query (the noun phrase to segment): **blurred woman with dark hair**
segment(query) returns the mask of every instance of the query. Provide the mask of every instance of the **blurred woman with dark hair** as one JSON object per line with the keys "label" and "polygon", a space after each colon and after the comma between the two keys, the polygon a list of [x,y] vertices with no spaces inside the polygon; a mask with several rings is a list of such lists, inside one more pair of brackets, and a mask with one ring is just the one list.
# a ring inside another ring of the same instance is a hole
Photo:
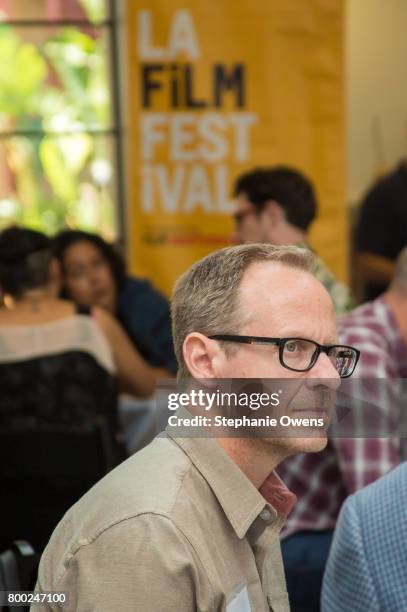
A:
{"label": "blurred woman with dark hair", "polygon": [[63,280],[64,294],[81,306],[99,306],[115,316],[123,326],[135,346],[150,365],[159,369],[158,373],[162,378],[173,376],[176,372],[177,366],[173,348],[169,307],[167,300],[146,280],[127,276],[123,259],[110,244],[97,235],[77,230],[67,230],[59,233],[54,240],[54,252],[61,265]]}
{"label": "blurred woman with dark hair", "polygon": [[86,303],[77,306],[71,301],[58,298],[58,263],[53,257],[51,240],[42,233],[27,229],[12,227],[0,233],[0,285],[4,298],[5,308],[0,308],[0,363],[17,358],[21,358],[33,351],[37,353],[61,352],[66,343],[70,343],[72,338],[76,338],[79,345],[84,344],[89,340],[94,352],[102,362],[103,367],[115,373],[121,390],[139,397],[148,397],[154,392],[156,374],[129,340],[119,323],[102,308],[95,306],[87,307]]}
{"label": "blurred woman with dark hair", "polygon": [[[15,538],[28,539],[39,551],[45,546],[52,531],[66,510],[104,474],[99,471],[111,468],[124,458],[125,454],[119,433],[118,390],[123,391],[137,397],[147,398],[154,392],[156,373],[135,348],[115,318],[98,306],[77,306],[74,302],[59,298],[59,263],[53,257],[51,240],[43,234],[32,230],[13,227],[0,233],[0,286],[5,306],[0,309],[0,431],[3,441],[17,435],[17,445],[0,465],[3,498],[2,503],[3,517],[0,526],[0,550]],[[30,472],[30,464],[37,465],[36,457],[30,457],[30,451],[42,457],[52,449],[59,453],[46,433],[54,432],[59,440],[70,433],[86,434],[101,431],[102,448],[96,448],[87,465],[81,465],[82,456],[77,445],[62,448],[61,453],[70,451],[66,461],[75,468],[75,477],[69,478],[53,472],[53,466],[60,464],[60,457],[49,456],[50,466],[46,473]],[[26,445],[20,440],[29,440],[38,434],[45,446],[25,451]],[[103,455],[109,465],[98,467]],[[20,456],[20,463],[13,460],[13,451]]]}

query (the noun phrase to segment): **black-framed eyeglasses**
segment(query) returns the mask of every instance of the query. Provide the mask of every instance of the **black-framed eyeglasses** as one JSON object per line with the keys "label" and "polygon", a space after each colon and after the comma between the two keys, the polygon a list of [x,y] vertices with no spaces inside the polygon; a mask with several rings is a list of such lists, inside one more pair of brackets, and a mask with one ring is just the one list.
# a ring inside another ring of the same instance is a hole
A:
{"label": "black-framed eyeglasses", "polygon": [[331,361],[341,378],[347,378],[351,376],[354,371],[360,356],[360,351],[353,347],[345,345],[322,345],[312,340],[297,337],[277,338],[251,336],[218,334],[209,336],[210,339],[231,342],[251,344],[276,345],[279,347],[279,359],[282,366],[287,369],[298,372],[302,372],[309,371],[315,364],[320,354],[325,353]]}

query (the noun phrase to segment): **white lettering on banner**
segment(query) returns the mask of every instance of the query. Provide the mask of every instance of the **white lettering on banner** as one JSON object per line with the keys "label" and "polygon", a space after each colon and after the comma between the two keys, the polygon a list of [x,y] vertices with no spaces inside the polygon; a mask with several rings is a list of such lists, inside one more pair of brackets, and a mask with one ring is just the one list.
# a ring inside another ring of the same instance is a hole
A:
{"label": "white lettering on banner", "polygon": [[169,32],[167,48],[154,47],[152,41],[152,24],[153,26],[152,13],[150,10],[143,10],[138,13],[137,34],[138,32],[138,52],[141,59],[152,61],[174,60],[180,54],[185,53],[190,59],[195,60],[200,57],[200,52],[195,31],[194,24],[190,11],[184,9],[176,11]]}
{"label": "white lettering on banner", "polygon": [[141,205],[143,212],[148,213],[153,213],[153,181],[152,179],[153,167],[149,165],[144,165],[141,169],[140,194],[140,199]]}
{"label": "white lettering on banner", "polygon": [[228,214],[232,214],[234,210],[234,203],[229,199],[228,195],[230,187],[228,168],[224,165],[218,165],[214,174],[214,191],[216,195],[215,202],[215,208],[221,213]]}
{"label": "white lettering on banner", "polygon": [[143,161],[151,161],[154,157],[154,144],[165,142],[165,136],[163,132],[158,129],[166,125],[167,117],[165,113],[147,113],[142,116],[140,124],[141,128],[141,156]]}
{"label": "white lettering on banner", "polygon": [[173,161],[204,161],[217,162],[229,157],[239,162],[247,161],[249,157],[250,129],[256,122],[257,118],[253,113],[231,113],[224,115],[217,113],[203,113],[199,115],[192,113],[162,113],[148,112],[141,115],[141,154],[143,161],[152,161],[156,154],[156,148],[160,145],[164,145],[169,159]]}
{"label": "white lettering on banner", "polygon": [[[183,54],[191,62],[201,57],[193,17],[189,10],[175,10],[169,29],[166,47],[154,46],[153,15],[152,10],[140,10],[138,14],[138,55],[145,63],[141,65],[141,92],[143,109],[148,109],[140,116],[140,153],[143,164],[141,170],[140,200],[142,212],[150,214],[160,212],[168,214],[185,213],[190,214],[197,210],[210,214],[231,214],[233,207],[228,196],[230,189],[229,163],[247,163],[250,158],[250,141],[251,131],[257,120],[256,114],[244,111],[246,96],[246,74],[244,64],[238,63],[228,66],[219,62],[212,64],[212,85],[207,88],[205,99],[199,96],[195,90],[194,63],[176,63],[175,59]],[[154,106],[160,101],[161,107],[164,99],[169,103],[169,112],[154,111]],[[221,111],[226,102],[233,103],[236,110]],[[211,107],[220,111],[210,111]]]}
{"label": "white lettering on banner", "polygon": [[185,201],[185,212],[191,212],[196,208],[202,207],[206,212],[210,213],[212,210],[212,205],[210,191],[207,178],[207,172],[204,166],[194,165],[191,170],[190,179],[188,185]]}
{"label": "white lettering on banner", "polygon": [[192,113],[178,113],[170,117],[170,130],[169,134],[170,146],[170,159],[174,161],[192,161],[196,159],[196,152],[186,147],[189,145],[194,145],[195,135],[194,130],[196,118]]}
{"label": "white lettering on banner", "polygon": [[248,159],[249,152],[248,147],[249,143],[248,134],[249,134],[248,130],[256,121],[256,116],[251,113],[234,113],[230,115],[230,122],[236,126],[235,134],[236,134],[235,150],[236,160],[243,162]]}
{"label": "white lettering on banner", "polygon": [[200,134],[203,140],[200,146],[199,152],[202,160],[209,162],[216,162],[226,158],[228,147],[227,139],[223,137],[219,132],[222,131],[226,131],[227,125],[227,117],[218,113],[207,113],[201,116],[200,127]]}
{"label": "white lettering on banner", "polygon": [[185,167],[181,166],[177,166],[174,171],[172,181],[170,179],[167,172],[167,168],[163,165],[157,165],[156,168],[158,183],[159,196],[164,206],[164,210],[169,213],[177,212],[177,207],[181,200],[181,192],[185,178]]}
{"label": "white lettering on banner", "polygon": [[191,59],[195,60],[199,58],[200,54],[192,16],[189,11],[184,9],[175,12],[174,19],[170,33],[169,42],[169,59],[175,59],[178,54],[184,53],[188,55]]}
{"label": "white lettering on banner", "polygon": [[161,209],[164,213],[171,214],[178,212],[190,213],[198,208],[202,208],[207,212],[217,212],[230,214],[233,210],[233,205],[228,198],[229,183],[229,175],[227,165],[221,164],[209,168],[201,164],[188,165],[180,164],[170,168],[163,164],[145,164],[141,173],[141,188],[140,192],[142,212],[150,213],[157,209]]}

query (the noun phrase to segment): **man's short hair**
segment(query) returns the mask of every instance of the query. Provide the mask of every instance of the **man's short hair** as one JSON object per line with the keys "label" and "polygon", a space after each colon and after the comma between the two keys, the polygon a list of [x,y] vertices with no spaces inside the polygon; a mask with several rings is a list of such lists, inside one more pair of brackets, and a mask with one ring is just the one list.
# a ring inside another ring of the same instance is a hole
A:
{"label": "man's short hair", "polygon": [[289,167],[281,166],[270,168],[257,168],[239,177],[236,182],[234,190],[234,196],[244,193],[246,197],[256,208],[259,213],[263,210],[267,202],[272,200],[277,202],[285,212],[287,221],[296,227],[306,231],[317,214],[317,202],[314,189],[310,181],[299,171]]}
{"label": "man's short hair", "polygon": [[[314,256],[309,250],[291,246],[276,246],[269,244],[250,244],[224,248],[214,252],[192,265],[178,280],[174,288],[171,307],[174,346],[179,368],[178,379],[189,378],[190,374],[183,358],[183,344],[186,337],[193,332],[199,332],[207,336],[218,334],[229,334],[238,333],[245,321],[250,319],[251,313],[243,312],[240,303],[239,286],[245,272],[252,264],[262,262],[273,262],[282,264],[288,267],[312,273],[314,266]],[[225,350],[230,355],[235,349],[225,343]]]}

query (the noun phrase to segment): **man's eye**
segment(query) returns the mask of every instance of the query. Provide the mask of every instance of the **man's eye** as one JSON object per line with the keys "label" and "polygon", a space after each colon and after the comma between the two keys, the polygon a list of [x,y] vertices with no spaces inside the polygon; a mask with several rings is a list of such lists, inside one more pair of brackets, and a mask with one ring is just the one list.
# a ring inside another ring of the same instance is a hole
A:
{"label": "man's eye", "polygon": [[294,352],[298,350],[298,343],[294,341],[291,341],[286,343],[285,347],[288,352]]}

